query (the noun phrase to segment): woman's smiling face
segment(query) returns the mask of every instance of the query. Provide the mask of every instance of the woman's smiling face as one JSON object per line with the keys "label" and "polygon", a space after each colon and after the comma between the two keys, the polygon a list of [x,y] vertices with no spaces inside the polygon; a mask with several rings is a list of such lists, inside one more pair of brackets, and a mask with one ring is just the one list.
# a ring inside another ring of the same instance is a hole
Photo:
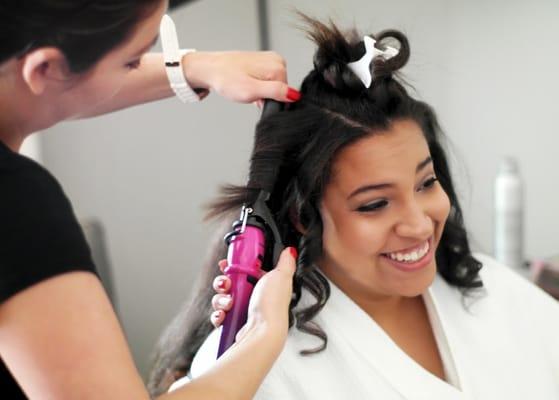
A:
{"label": "woman's smiling face", "polygon": [[450,208],[449,199],[436,178],[428,146],[420,127],[413,120],[395,120],[387,131],[376,132],[346,147],[337,155],[332,167],[332,176],[324,192],[320,210],[323,223],[323,254],[318,263],[321,269],[331,280],[351,297],[380,298],[399,296],[411,297],[421,294],[432,282],[436,273],[435,250],[440,240]]}

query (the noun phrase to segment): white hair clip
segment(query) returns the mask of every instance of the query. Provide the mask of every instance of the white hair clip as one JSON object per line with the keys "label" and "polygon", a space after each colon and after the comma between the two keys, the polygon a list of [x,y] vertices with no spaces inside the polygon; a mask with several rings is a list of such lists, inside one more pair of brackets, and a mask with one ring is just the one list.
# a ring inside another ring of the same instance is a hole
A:
{"label": "white hair clip", "polygon": [[354,62],[351,62],[347,64],[351,71],[355,73],[367,88],[369,88],[372,82],[371,63],[376,56],[382,56],[386,59],[392,58],[398,54],[398,50],[394,48],[387,46],[385,50],[378,49],[374,46],[377,41],[369,36],[365,36],[363,40],[365,48],[365,53],[362,58]]}

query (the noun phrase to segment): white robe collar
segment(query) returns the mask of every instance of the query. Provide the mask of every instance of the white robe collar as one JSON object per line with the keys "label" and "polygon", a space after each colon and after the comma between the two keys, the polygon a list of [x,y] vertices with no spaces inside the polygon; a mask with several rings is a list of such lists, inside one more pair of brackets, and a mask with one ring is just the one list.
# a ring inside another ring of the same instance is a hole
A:
{"label": "white robe collar", "polygon": [[[332,344],[339,341],[348,343],[354,351],[351,357],[362,359],[356,364],[367,364],[379,375],[383,376],[386,381],[406,399],[422,400],[445,399],[467,399],[463,392],[464,384],[461,372],[457,366],[461,364],[451,350],[454,346],[452,337],[448,335],[448,325],[442,313],[439,297],[457,296],[448,285],[437,275],[434,282],[423,295],[431,323],[443,362],[448,382],[442,380],[429,372],[416,362],[401,349],[395,343],[373,319],[334,284],[329,281],[331,288],[331,297],[316,318],[318,324],[329,328],[327,333],[332,339]],[[355,371],[364,374],[368,371]]]}

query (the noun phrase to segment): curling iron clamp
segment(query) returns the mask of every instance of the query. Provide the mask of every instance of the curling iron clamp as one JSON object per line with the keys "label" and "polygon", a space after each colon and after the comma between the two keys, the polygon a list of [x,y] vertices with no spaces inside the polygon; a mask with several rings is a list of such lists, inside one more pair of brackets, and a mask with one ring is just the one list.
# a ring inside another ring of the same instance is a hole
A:
{"label": "curling iron clamp", "polygon": [[[246,204],[242,206],[240,218],[233,223],[232,231],[225,235],[224,241],[228,248],[227,255],[227,266],[223,272],[231,279],[230,293],[233,299],[233,306],[227,313],[223,323],[217,357],[219,358],[235,341],[237,333],[246,323],[250,298],[255,285],[264,273],[270,270],[275,266],[284,247],[276,224],[267,203],[271,193],[261,189],[254,204]],[[283,108],[283,104],[272,100],[266,100],[261,118],[264,118],[271,114],[279,111]]]}

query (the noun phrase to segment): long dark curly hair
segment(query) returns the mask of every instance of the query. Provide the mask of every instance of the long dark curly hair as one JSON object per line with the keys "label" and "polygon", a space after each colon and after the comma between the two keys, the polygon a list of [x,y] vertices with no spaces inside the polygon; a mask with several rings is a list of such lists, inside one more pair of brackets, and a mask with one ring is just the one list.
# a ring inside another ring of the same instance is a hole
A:
{"label": "long dark curly hair", "polygon": [[[301,85],[302,99],[284,110],[260,121],[256,128],[254,147],[251,158],[248,184],[243,186],[226,186],[218,199],[210,205],[209,216],[227,221],[221,237],[243,204],[254,202],[261,188],[271,192],[269,204],[285,244],[299,249],[298,266],[294,279],[294,299],[290,307],[290,327],[322,338],[322,346],[304,350],[300,354],[307,355],[324,350],[327,345],[327,334],[312,321],[329,299],[330,286],[315,264],[322,254],[322,238],[323,228],[319,207],[323,192],[330,179],[331,168],[337,154],[348,145],[376,132],[387,130],[395,120],[414,120],[421,128],[428,145],[436,174],[450,201],[451,208],[436,255],[438,273],[450,284],[467,291],[481,286],[478,275],[481,265],[471,253],[459,203],[453,185],[443,145],[442,133],[433,110],[430,106],[411,97],[396,74],[408,62],[410,50],[407,38],[399,31],[387,30],[371,36],[377,41],[375,46],[382,49],[388,44],[398,49],[398,54],[392,58],[377,57],[372,61],[373,83],[368,89],[346,65],[362,57],[365,51],[362,39],[354,30],[344,35],[331,21],[328,25],[302,15],[308,27],[308,34],[318,47],[314,57],[314,68],[306,77]],[[225,256],[225,246],[219,238],[191,300],[161,338],[156,355],[156,362],[149,385],[153,394],[164,392],[173,380],[189,371],[194,355],[213,328],[208,319],[211,312],[212,280],[219,272],[216,262]],[[314,304],[304,308],[297,308],[303,289],[315,298]]]}

